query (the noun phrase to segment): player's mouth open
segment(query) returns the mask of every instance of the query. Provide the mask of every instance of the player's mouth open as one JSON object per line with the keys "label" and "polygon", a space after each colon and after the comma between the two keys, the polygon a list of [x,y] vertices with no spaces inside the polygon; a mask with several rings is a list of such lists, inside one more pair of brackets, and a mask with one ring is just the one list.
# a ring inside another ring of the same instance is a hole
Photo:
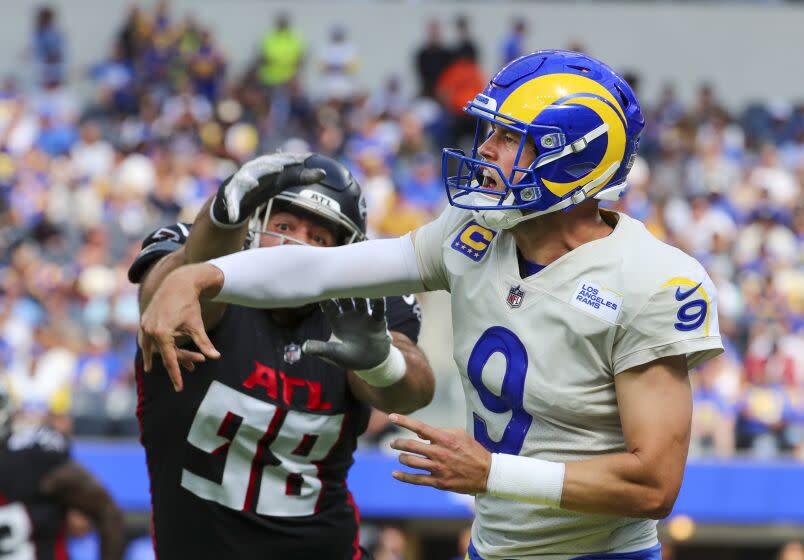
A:
{"label": "player's mouth open", "polygon": [[497,183],[495,179],[488,175],[484,173],[483,176],[482,187],[486,189],[493,190],[497,190]]}

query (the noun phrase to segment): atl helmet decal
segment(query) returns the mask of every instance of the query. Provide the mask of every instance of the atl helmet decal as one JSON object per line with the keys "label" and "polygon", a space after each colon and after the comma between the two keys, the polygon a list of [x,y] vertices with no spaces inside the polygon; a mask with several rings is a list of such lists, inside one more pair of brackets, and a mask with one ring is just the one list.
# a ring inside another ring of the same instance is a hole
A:
{"label": "atl helmet decal", "polygon": [[327,208],[336,212],[341,212],[341,206],[336,200],[322,193],[309,189],[304,189],[299,193],[299,197],[305,198],[310,200],[314,203]]}

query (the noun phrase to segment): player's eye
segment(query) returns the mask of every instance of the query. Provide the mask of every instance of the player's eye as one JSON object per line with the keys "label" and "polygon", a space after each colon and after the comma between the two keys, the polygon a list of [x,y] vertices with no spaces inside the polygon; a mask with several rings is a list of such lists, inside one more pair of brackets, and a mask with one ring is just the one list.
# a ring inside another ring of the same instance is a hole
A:
{"label": "player's eye", "polygon": [[275,230],[282,232],[286,232],[291,231],[291,228],[289,224],[284,222],[278,222],[273,225]]}
{"label": "player's eye", "polygon": [[505,142],[511,144],[515,143],[518,144],[520,139],[519,135],[516,134],[512,132],[505,132],[504,134],[504,138]]}
{"label": "player's eye", "polygon": [[317,235],[313,237],[313,242],[317,245],[324,246],[328,246],[329,244],[328,239],[323,236],[319,235]]}

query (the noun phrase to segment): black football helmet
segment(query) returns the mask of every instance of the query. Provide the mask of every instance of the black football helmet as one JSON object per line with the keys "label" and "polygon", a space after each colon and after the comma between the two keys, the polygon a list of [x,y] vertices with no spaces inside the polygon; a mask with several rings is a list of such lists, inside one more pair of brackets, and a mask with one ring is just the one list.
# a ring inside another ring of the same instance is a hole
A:
{"label": "black football helmet", "polygon": [[326,177],[320,182],[314,184],[288,187],[275,196],[265,205],[257,209],[249,224],[249,236],[248,247],[259,247],[261,235],[269,235],[280,238],[284,241],[296,241],[279,233],[266,231],[272,210],[300,210],[314,215],[333,227],[340,246],[364,240],[366,229],[366,204],[360,186],[349,170],[335,159],[319,154],[313,154],[303,162],[305,168],[312,169],[319,168],[326,171]]}

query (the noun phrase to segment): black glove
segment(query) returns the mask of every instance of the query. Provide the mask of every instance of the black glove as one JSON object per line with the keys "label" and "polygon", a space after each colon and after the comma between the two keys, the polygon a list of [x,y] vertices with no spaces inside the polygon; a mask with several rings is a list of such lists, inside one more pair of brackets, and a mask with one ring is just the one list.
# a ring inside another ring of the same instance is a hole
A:
{"label": "black glove", "polygon": [[322,169],[309,169],[304,167],[304,163],[312,154],[276,153],[259,157],[244,164],[240,169],[221,184],[210,208],[210,214],[213,222],[218,226],[224,228],[239,227],[249,219],[256,209],[285,188],[293,186],[317,183],[324,179],[326,172]]}
{"label": "black glove", "polygon": [[338,300],[326,300],[320,304],[332,330],[332,337],[330,341],[309,340],[304,343],[302,349],[305,354],[316,356],[351,370],[368,370],[380,364],[388,357],[391,350],[392,338],[388,330],[385,314],[385,302],[383,298],[371,299],[371,310],[364,298],[343,298]]}

